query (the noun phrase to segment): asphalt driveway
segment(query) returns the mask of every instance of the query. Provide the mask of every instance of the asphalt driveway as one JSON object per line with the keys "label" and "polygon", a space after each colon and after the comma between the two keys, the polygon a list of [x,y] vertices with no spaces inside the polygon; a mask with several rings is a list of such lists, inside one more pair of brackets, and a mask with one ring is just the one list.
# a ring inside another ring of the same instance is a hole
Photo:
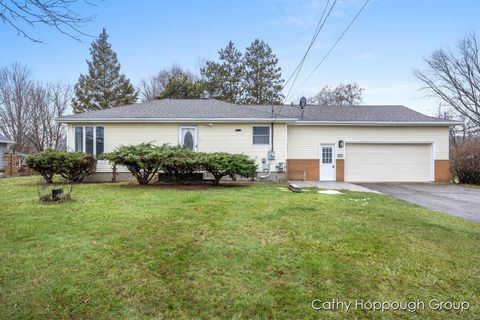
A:
{"label": "asphalt driveway", "polygon": [[480,188],[468,187],[457,185],[426,183],[360,183],[361,186],[378,191],[383,193],[424,207],[430,209],[480,222]]}

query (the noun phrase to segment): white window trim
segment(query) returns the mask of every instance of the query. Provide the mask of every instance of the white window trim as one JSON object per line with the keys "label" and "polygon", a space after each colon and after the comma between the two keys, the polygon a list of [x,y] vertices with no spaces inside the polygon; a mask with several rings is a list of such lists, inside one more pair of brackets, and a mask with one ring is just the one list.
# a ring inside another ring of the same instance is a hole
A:
{"label": "white window trim", "polygon": [[83,152],[86,153],[86,127],[93,127],[93,151],[92,155],[97,156],[97,149],[96,142],[97,144],[96,135],[96,128],[98,127],[102,127],[103,129],[103,147],[105,153],[105,136],[106,138],[105,130],[105,126],[86,125],[82,126],[75,125],[74,127],[73,125],[73,150],[76,151],[76,128],[82,128],[82,150],[79,152]]}
{"label": "white window trim", "polygon": [[[252,139],[251,137],[252,146],[256,147],[260,147],[269,146],[271,145],[272,134],[271,133],[271,126],[269,125],[255,125],[253,126],[252,127]],[[254,128],[263,128],[266,127],[269,129],[269,140],[268,144],[266,144],[254,143]]]}
{"label": "white window trim", "polygon": [[194,147],[193,151],[198,151],[199,143],[199,135],[198,131],[199,131],[197,126],[190,126],[184,125],[178,127],[178,144],[183,146],[182,137],[182,130],[185,129],[193,129],[195,130],[194,141]]}

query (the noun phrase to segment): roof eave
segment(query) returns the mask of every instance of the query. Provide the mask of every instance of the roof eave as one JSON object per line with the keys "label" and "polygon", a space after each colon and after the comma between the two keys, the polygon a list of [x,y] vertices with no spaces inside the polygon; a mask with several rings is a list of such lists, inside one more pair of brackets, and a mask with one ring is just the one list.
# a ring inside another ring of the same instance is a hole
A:
{"label": "roof eave", "polygon": [[72,118],[64,118],[60,117],[55,119],[59,123],[96,123],[100,122],[105,123],[143,123],[147,122],[154,123],[176,123],[180,122],[201,123],[209,122],[214,123],[240,123],[247,122],[245,123],[257,122],[273,122],[292,123],[297,120],[294,118]]}
{"label": "roof eave", "polygon": [[461,122],[453,121],[310,121],[300,120],[293,123],[296,125],[344,125],[367,126],[451,126],[463,124]]}

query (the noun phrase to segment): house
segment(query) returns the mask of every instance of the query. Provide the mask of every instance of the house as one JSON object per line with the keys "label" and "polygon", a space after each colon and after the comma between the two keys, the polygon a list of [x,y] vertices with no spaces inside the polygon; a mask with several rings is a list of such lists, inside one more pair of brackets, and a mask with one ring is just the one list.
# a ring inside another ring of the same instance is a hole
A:
{"label": "house", "polygon": [[7,151],[9,144],[13,144],[15,142],[11,140],[0,134],[0,170],[4,170],[5,165],[4,156]]}
{"label": "house", "polygon": [[[237,105],[213,99],[172,100],[172,98],[60,117],[56,120],[67,125],[67,148],[97,154],[114,150],[116,146],[152,142],[163,144],[183,144],[194,150],[207,152],[220,151],[245,154],[256,160],[259,167],[259,178],[272,179],[367,182],[388,181],[448,182],[450,178],[449,163],[449,127],[457,123],[424,115],[401,105],[315,106],[304,106]],[[112,169],[108,163],[99,161],[95,180],[110,180]],[[119,174],[128,177],[127,170],[119,168]]]}

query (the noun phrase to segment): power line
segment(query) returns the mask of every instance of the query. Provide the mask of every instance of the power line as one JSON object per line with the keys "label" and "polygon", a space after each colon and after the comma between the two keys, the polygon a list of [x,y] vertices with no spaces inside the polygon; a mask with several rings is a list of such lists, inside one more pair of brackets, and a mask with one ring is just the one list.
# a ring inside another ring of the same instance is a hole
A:
{"label": "power line", "polygon": [[345,30],[342,33],[322,59],[308,76],[303,82],[301,86],[302,87],[311,77],[320,66],[326,59],[330,54],[339,42],[347,32],[361,13],[370,0],[366,0],[362,7],[359,10]]}
{"label": "power line", "polygon": [[335,0],[329,9],[327,14],[325,15],[330,2],[330,0],[328,0],[324,8],[312,38],[308,47],[305,53],[297,66],[293,72],[283,86],[282,89],[285,88],[288,83],[292,78],[295,74],[295,77],[293,81],[287,94],[283,100],[285,101],[289,96],[296,82],[298,76],[302,68],[307,56],[309,52],[313,46],[320,32],[325,24],[333,9],[337,1]]}
{"label": "power line", "polygon": [[306,57],[309,51],[313,45],[321,27],[321,25],[329,3],[330,3],[330,0],[328,0],[324,8],[321,16],[318,22],[308,47],[304,55],[297,65],[295,69],[287,80],[284,84],[282,88],[286,87],[286,86],[296,72],[300,67],[301,63]]}

